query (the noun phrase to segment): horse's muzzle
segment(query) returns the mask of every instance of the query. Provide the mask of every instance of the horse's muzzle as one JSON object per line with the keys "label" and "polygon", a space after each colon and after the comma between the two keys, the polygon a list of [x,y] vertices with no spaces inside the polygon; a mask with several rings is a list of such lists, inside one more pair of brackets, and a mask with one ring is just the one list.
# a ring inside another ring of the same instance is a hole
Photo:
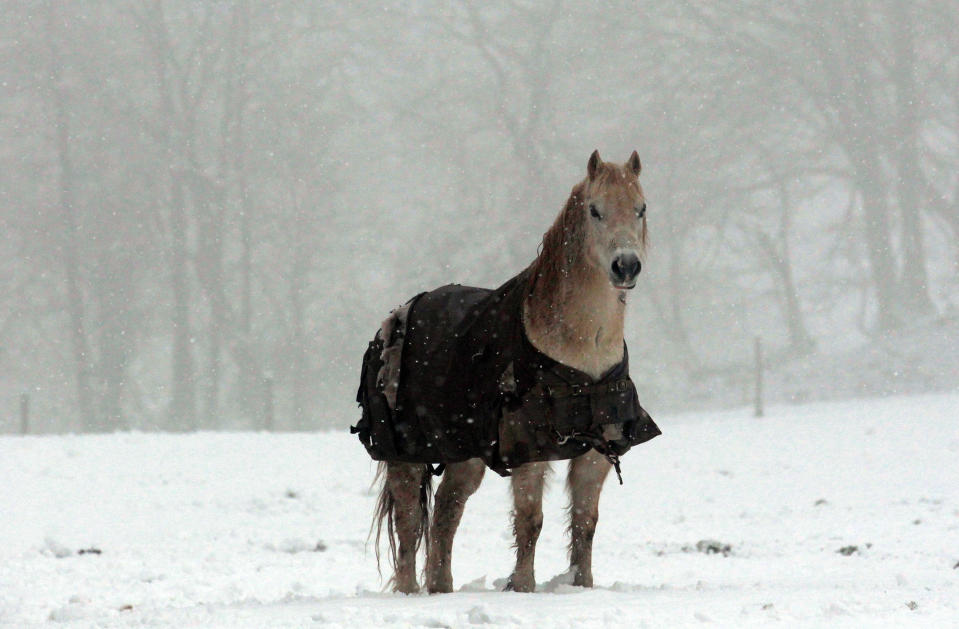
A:
{"label": "horse's muzzle", "polygon": [[610,278],[615,288],[630,289],[635,286],[637,277],[641,271],[641,263],[637,255],[631,252],[624,252],[615,256],[611,264],[610,273]]}

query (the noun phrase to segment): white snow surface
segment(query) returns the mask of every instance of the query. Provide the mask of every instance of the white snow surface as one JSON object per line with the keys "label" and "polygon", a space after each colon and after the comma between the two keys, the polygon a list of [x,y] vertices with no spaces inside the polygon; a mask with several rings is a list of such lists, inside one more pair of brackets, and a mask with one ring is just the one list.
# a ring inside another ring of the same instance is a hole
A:
{"label": "white snow surface", "polygon": [[[604,490],[594,551],[594,590],[565,586],[564,465],[556,465],[536,559],[538,594],[500,592],[512,562],[507,481],[490,472],[467,508],[455,545],[453,563],[456,594],[407,596],[383,592],[372,549],[366,543],[375,496],[370,487],[375,468],[357,440],[344,432],[305,434],[229,433],[0,437],[0,624],[16,627],[468,627],[681,627],[685,626],[890,627],[958,627],[959,619],[959,393],[772,408],[759,420],[746,410],[655,417],[665,434],[623,456],[624,486],[611,479]],[[697,551],[704,539],[731,545],[728,556]]]}

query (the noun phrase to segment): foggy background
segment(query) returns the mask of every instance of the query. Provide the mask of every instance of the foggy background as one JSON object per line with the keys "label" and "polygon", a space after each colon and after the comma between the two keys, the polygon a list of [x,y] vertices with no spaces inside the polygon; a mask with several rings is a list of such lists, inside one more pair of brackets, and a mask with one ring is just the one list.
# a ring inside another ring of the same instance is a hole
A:
{"label": "foggy background", "polygon": [[343,428],[359,417],[353,401],[362,353],[384,315],[417,292],[452,282],[495,287],[525,267],[596,147],[604,159],[623,162],[635,147],[642,160],[652,247],[626,318],[633,379],[650,412],[740,405],[751,401],[754,338],[763,338],[768,403],[957,389],[959,379],[959,3],[954,1],[694,2],[398,2],[375,8],[362,3],[129,1],[35,2],[5,0],[0,19],[0,432],[19,432],[26,413],[32,432],[131,429]]}

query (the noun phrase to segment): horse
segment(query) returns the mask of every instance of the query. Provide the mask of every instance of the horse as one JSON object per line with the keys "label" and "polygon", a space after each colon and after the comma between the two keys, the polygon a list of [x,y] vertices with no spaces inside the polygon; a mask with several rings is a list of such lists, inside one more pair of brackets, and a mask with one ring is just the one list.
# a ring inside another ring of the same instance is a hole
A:
{"label": "horse", "polygon": [[[628,376],[624,328],[627,291],[635,287],[647,251],[646,198],[639,180],[641,162],[635,150],[624,164],[604,162],[595,150],[588,159],[585,178],[574,186],[561,212],[543,237],[537,257],[500,295],[519,295],[520,336],[543,361],[587,380],[580,384],[527,384],[526,403],[508,397],[492,411],[493,432],[472,432],[490,395],[482,386],[468,410],[455,416],[466,419],[459,429],[444,429],[445,415],[438,414],[440,425],[414,438],[393,414],[383,415],[397,422],[391,434],[378,439],[416,441],[420,451],[429,451],[451,434],[458,439],[442,453],[419,456],[410,448],[376,446],[377,435],[361,422],[354,430],[380,464],[376,477],[381,484],[374,519],[377,561],[384,523],[393,567],[392,588],[401,593],[417,593],[416,556],[421,544],[426,546],[425,587],[430,594],[453,591],[451,564],[453,540],[468,498],[479,488],[487,466],[511,478],[516,561],[505,589],[520,592],[535,591],[534,555],[543,522],[542,497],[552,459],[568,458],[569,528],[569,568],[574,586],[593,587],[592,544],[598,518],[598,499],[611,468],[619,472],[618,454],[660,432],[639,404]],[[413,334],[405,326],[417,319],[415,299],[384,321],[367,355],[376,374],[365,374],[358,398],[362,405],[397,409],[404,403],[397,390],[427,367],[425,360],[398,362],[402,342],[413,343]],[[494,302],[482,311],[495,322],[484,329],[486,337],[498,337],[496,326],[509,298],[497,302],[487,289],[471,289],[452,285],[434,299],[437,308],[469,310],[477,303]],[[590,394],[594,402],[604,395],[617,395],[609,412],[620,419],[597,419],[592,433],[581,427],[561,436],[555,410],[574,400],[588,408]],[[405,393],[421,417],[430,403],[441,406],[453,417],[454,402],[428,402],[435,391],[428,386]],[[471,390],[482,371],[482,363],[453,385],[455,397]],[[501,360],[500,392],[514,386],[513,360],[504,368]],[[532,424],[551,426],[552,442],[531,429]],[[463,445],[477,440],[476,434],[487,440],[485,451]],[[616,367],[626,365],[626,379],[609,380]],[[449,323],[457,344],[470,334]],[[433,497],[431,472],[441,472],[442,479]],[[426,333],[415,347],[435,341]],[[430,377],[441,385],[446,373]],[[441,471],[425,461],[442,462]],[[507,350],[496,349],[494,360]],[[540,400],[552,395],[547,405]],[[445,319],[460,320],[449,313]]]}

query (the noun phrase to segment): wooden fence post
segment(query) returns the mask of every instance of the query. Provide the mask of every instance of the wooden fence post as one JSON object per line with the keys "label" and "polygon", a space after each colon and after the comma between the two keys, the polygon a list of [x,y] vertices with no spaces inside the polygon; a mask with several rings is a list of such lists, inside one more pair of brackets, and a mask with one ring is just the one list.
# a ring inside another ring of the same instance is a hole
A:
{"label": "wooden fence post", "polygon": [[755,388],[754,411],[755,417],[763,417],[764,413],[763,404],[763,353],[762,340],[760,336],[755,336]]}
{"label": "wooden fence post", "polygon": [[29,434],[29,414],[30,398],[28,393],[22,393],[20,396],[20,414],[21,434],[25,435]]}
{"label": "wooden fence post", "polygon": [[263,410],[264,418],[264,426],[267,431],[274,431],[274,404],[273,377],[268,375],[264,379],[264,406]]}

